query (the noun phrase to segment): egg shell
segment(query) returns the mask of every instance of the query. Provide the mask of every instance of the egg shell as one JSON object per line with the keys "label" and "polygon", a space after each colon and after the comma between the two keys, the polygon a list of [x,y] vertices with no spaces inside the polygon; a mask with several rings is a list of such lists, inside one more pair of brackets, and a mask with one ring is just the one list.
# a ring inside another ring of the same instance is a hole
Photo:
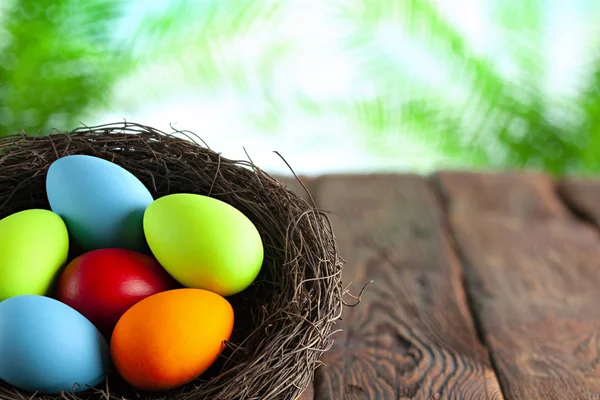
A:
{"label": "egg shell", "polygon": [[51,287],[61,268],[67,260],[69,248],[69,239],[67,229],[63,220],[56,214],[51,211],[42,209],[30,209],[12,214],[0,220],[0,302],[10,297],[25,294],[45,295]]}
{"label": "egg shell", "polygon": [[111,369],[110,352],[107,342],[93,324],[75,310],[57,300],[42,296],[32,295],[23,295],[10,298],[0,303],[0,370],[0,379],[20,389],[32,392],[38,391],[44,394],[56,394],[63,390],[71,392],[72,388],[77,392],[88,389],[86,385],[95,386],[104,380],[105,374]]}
{"label": "egg shell", "polygon": [[109,336],[118,320],[128,309],[139,301],[153,294],[179,287],[178,283],[166,272],[154,258],[148,255],[130,250],[113,248],[96,250],[85,253],[72,260],[66,267],[61,274],[57,284],[56,295],[57,299],[72,307],[86,317],[104,334]]}
{"label": "egg shell", "polygon": [[224,296],[229,296],[240,292],[248,287],[258,276],[263,262],[264,252],[261,237],[253,223],[240,211],[227,203],[211,197],[188,193],[184,194],[173,194],[162,197],[153,202],[147,209],[144,216],[144,230],[149,247],[156,258],[167,271],[184,286],[209,290]]}
{"label": "egg shell", "polygon": [[234,323],[234,312],[228,301],[215,293],[200,289],[182,288],[156,294],[142,300],[129,309],[121,318],[114,329],[111,339],[111,352],[114,365],[121,376],[130,384],[139,389],[149,391],[160,391],[172,389],[189,382],[207,370],[216,360],[224,347],[224,342],[230,338]]}
{"label": "egg shell", "polygon": [[112,248],[117,247],[143,252],[148,251],[143,232],[143,215],[146,208],[153,200],[152,195],[139,179],[119,165],[100,158],[86,155],[69,155],[54,161],[49,168],[46,180],[46,190],[51,209],[64,219],[72,239],[85,251],[103,248]]}

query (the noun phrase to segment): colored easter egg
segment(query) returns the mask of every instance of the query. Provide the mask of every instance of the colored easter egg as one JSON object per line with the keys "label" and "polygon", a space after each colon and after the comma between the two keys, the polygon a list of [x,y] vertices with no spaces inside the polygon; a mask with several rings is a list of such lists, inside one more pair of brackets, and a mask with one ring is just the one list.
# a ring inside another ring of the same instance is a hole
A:
{"label": "colored easter egg", "polygon": [[109,346],[99,331],[82,315],[70,307],[56,300],[47,297],[34,295],[23,295],[10,298],[0,303],[0,369],[0,379],[20,389],[32,392],[38,391],[43,394],[58,394],[63,390],[80,392],[101,383],[111,367]]}
{"label": "colored easter egg", "polygon": [[69,239],[67,229],[62,219],[56,214],[51,211],[42,209],[31,209],[12,214],[0,220],[0,302],[10,297],[25,294],[45,295],[51,287],[60,269],[67,260],[69,248]]}
{"label": "colored easter egg", "polygon": [[58,281],[56,295],[57,299],[72,307],[86,317],[105,335],[109,335],[117,322],[124,312],[139,301],[153,294],[179,287],[178,283],[151,256],[130,250],[113,248],[90,251],[79,256],[70,262],[63,271]]}
{"label": "colored easter egg", "polygon": [[182,288],[156,294],[142,300],[130,308],[121,318],[114,329],[111,341],[111,352],[114,365],[121,376],[130,384],[139,389],[149,391],[160,391],[172,389],[189,382],[207,370],[216,360],[224,348],[224,342],[230,338],[234,322],[234,312],[228,301],[217,294],[201,289]]}
{"label": "colored easter egg", "polygon": [[100,158],[86,155],[71,155],[60,158],[52,163],[47,173],[46,184],[47,195],[52,210],[64,219],[72,239],[85,251],[103,248],[124,248],[137,251],[147,251],[143,230],[143,215],[146,208],[153,200],[152,195],[139,179],[119,165]]}
{"label": "colored easter egg", "polygon": [[147,208],[144,217],[144,230],[149,247],[160,264],[176,279],[184,286],[209,290],[224,296],[233,295],[247,288],[256,278],[261,268],[264,255],[262,240],[255,226],[242,212],[230,205],[215,198],[194,194],[171,194],[158,199]]}

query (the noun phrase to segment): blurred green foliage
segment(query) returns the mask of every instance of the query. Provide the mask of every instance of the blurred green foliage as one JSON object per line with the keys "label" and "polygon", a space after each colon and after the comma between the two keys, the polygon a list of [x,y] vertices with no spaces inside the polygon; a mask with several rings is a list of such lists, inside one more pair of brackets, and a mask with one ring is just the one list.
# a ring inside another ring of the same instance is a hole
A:
{"label": "blurred green foliage", "polygon": [[110,98],[112,88],[117,79],[131,67],[128,53],[114,44],[109,34],[112,25],[121,12],[122,3],[111,0],[29,0],[15,2],[7,10],[2,22],[2,41],[0,52],[0,135],[12,134],[22,129],[33,135],[57,127],[71,127],[79,123],[84,110],[93,107],[99,107]]}
{"label": "blurred green foliage", "polygon": [[[484,53],[477,51],[431,0],[337,0],[330,3],[332,19],[343,21],[347,27],[340,39],[342,48],[353,57],[361,72],[361,79],[375,89],[368,95],[343,101],[319,101],[298,93],[295,106],[314,116],[332,109],[354,122],[366,145],[382,153],[388,151],[386,137],[409,135],[415,140],[435,149],[462,166],[504,168],[538,168],[555,174],[600,172],[600,53],[596,47],[589,50],[590,74],[575,96],[552,96],[547,93],[543,79],[550,64],[544,50],[546,2],[542,0],[492,1],[495,26],[501,37],[514,71],[509,77]],[[285,9],[286,1],[232,0],[209,1],[171,0],[169,6],[146,15],[128,38],[116,38],[112,34],[127,2],[123,0],[18,0],[7,7],[0,22],[0,135],[12,134],[23,128],[30,134],[47,133],[54,128],[69,129],[79,124],[88,111],[108,106],[120,80],[158,63],[177,71],[187,83],[206,89],[226,82],[241,93],[254,87],[267,107],[255,116],[256,123],[267,131],[276,129],[281,107],[273,92],[275,66],[292,45],[287,40],[273,40],[258,56],[242,59],[223,50],[233,38],[241,38],[256,30],[275,36],[275,22],[291,24],[295,19]],[[429,81],[416,78],[393,56],[373,45],[383,26],[393,26],[388,35],[402,35],[417,42],[438,60],[444,60],[444,72],[454,86],[448,91]]]}
{"label": "blurred green foliage", "polygon": [[[367,44],[375,34],[379,21],[392,18],[399,26],[403,26],[406,34],[420,37],[425,47],[433,50],[440,59],[448,60],[451,67],[449,74],[456,82],[466,88],[466,95],[458,100],[437,92],[429,83],[399,81],[402,71],[392,65],[381,68],[390,58],[374,58],[366,68],[376,71],[380,89],[383,96],[358,104],[357,116],[372,136],[396,134],[398,127],[411,131],[427,142],[439,147],[444,154],[460,159],[465,166],[505,168],[509,167],[542,169],[554,174],[563,174],[568,172],[593,173],[600,172],[600,79],[600,53],[591,57],[597,61],[592,67],[593,73],[579,98],[555,99],[545,94],[542,79],[549,62],[544,56],[542,38],[544,25],[541,20],[548,5],[542,0],[525,0],[518,2],[495,2],[496,25],[503,30],[503,39],[507,41],[510,57],[517,69],[512,79],[501,74],[487,56],[475,53],[461,34],[440,13],[429,0],[407,0],[401,3],[387,0],[365,0],[361,2],[344,3],[344,18],[354,18],[356,29],[348,46],[352,48]],[[578,115],[577,123],[564,123],[551,118],[556,111]]]}

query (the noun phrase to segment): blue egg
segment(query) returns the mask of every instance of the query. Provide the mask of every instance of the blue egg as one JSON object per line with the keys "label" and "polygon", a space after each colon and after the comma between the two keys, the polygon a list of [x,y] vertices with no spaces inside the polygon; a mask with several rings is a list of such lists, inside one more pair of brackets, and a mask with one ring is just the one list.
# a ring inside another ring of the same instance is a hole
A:
{"label": "blue egg", "polygon": [[48,199],[52,210],[63,218],[73,241],[86,251],[104,248],[123,248],[143,252],[148,250],[143,231],[143,215],[148,205],[154,201],[152,195],[140,180],[128,171],[116,164],[100,158],[86,155],[71,155],[59,159],[52,163],[47,173],[46,188]]}
{"label": "blue egg", "polygon": [[94,325],[77,311],[63,303],[48,297],[33,295],[19,295],[0,302],[0,369],[0,379],[20,389],[33,392],[38,391],[44,394],[56,394],[63,390],[79,392],[102,383],[111,366],[110,351],[107,342]]}

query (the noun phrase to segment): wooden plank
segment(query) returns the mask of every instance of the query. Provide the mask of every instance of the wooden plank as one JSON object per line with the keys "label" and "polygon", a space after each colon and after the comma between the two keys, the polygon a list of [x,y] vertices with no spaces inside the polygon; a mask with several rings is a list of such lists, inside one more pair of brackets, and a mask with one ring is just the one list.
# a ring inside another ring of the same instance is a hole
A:
{"label": "wooden plank", "polygon": [[455,211],[464,211],[472,214],[487,213],[496,213],[530,219],[543,219],[561,217],[566,217],[570,214],[564,204],[556,197],[554,183],[548,176],[533,172],[511,172],[498,174],[459,172],[441,172],[436,175],[445,183],[440,188],[444,198]]}
{"label": "wooden plank", "polygon": [[[511,187],[506,174],[463,174],[459,176],[441,173],[436,179],[449,201],[448,219],[458,247],[462,254],[472,306],[484,339],[491,351],[492,360],[507,399],[598,399],[600,395],[600,363],[599,358],[600,320],[600,238],[595,230],[561,210],[552,188],[531,178],[521,178]],[[483,179],[495,196],[473,196]],[[521,197],[522,203],[513,200],[515,190],[529,195]],[[464,205],[457,207],[455,198],[460,198]],[[472,208],[480,211],[476,217],[470,212]],[[539,205],[543,211],[537,210],[533,205]],[[494,189],[496,182],[501,189]]]}
{"label": "wooden plank", "polygon": [[502,399],[497,380],[491,368],[487,353],[478,341],[461,285],[460,268],[439,222],[440,210],[431,192],[420,176],[375,176],[327,176],[318,179],[314,185],[317,203],[320,208],[333,211],[331,217],[341,254],[346,261],[343,275],[346,284],[352,282],[352,291],[356,294],[366,282],[372,279],[358,307],[344,309],[342,327],[344,331],[336,336],[333,348],[322,357],[326,366],[317,370],[315,381],[315,399]]}
{"label": "wooden plank", "polygon": [[586,218],[594,222],[600,228],[600,179],[569,178],[560,182],[559,187],[559,193],[570,207]]}
{"label": "wooden plank", "polygon": [[306,188],[311,192],[310,186],[312,179],[308,177],[304,176],[299,176],[300,182],[293,176],[288,175],[284,176],[275,176],[275,178],[282,182],[289,190],[295,193],[303,199],[310,203],[309,195],[306,190],[302,185],[306,186]]}

